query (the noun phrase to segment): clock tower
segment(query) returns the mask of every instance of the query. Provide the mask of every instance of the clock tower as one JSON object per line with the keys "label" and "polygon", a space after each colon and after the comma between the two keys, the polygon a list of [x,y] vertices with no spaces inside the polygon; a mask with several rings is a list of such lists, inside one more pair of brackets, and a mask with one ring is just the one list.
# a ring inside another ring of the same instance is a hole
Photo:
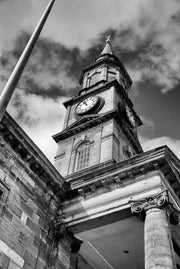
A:
{"label": "clock tower", "polygon": [[113,52],[111,45],[110,38],[108,38],[103,50],[92,65],[83,70],[80,79],[81,88],[77,96],[74,97],[64,103],[67,111],[63,129],[61,132],[53,136],[58,145],[57,154],[55,158],[55,165],[58,171],[66,178],[82,173],[102,167],[106,167],[111,164],[122,161],[142,152],[142,149],[138,140],[137,133],[137,128],[142,124],[140,119],[134,110],[133,105],[129,97],[129,93],[132,82],[124,66]]}

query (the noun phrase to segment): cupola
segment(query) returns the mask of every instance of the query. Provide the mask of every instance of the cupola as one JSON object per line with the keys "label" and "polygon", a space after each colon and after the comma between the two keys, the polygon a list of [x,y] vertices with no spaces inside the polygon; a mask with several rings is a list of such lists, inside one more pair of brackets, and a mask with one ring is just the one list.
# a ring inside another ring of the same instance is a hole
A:
{"label": "cupola", "polygon": [[96,58],[95,63],[88,67],[83,70],[80,79],[81,91],[80,89],[79,95],[81,95],[94,88],[96,88],[113,80],[117,80],[119,84],[123,87],[127,94],[128,94],[132,81],[125,68],[116,55],[114,53],[111,44],[110,35],[106,40],[105,46],[104,47],[100,55]]}

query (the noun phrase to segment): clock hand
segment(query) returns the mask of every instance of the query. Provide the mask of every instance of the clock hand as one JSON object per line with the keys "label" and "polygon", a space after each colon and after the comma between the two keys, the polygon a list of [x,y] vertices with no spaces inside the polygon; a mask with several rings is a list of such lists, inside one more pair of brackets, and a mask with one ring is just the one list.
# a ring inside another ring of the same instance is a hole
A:
{"label": "clock hand", "polygon": [[85,99],[83,102],[83,105],[84,103],[87,107],[87,103]]}

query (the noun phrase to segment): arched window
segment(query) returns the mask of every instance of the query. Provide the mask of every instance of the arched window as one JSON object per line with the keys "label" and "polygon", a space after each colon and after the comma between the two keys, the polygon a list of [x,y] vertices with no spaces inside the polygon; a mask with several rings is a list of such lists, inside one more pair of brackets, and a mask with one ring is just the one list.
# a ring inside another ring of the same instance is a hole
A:
{"label": "arched window", "polygon": [[90,151],[90,147],[91,147],[90,141],[85,141],[79,145],[76,151],[76,158],[75,162],[76,160],[75,171],[76,171],[80,170],[89,166]]}

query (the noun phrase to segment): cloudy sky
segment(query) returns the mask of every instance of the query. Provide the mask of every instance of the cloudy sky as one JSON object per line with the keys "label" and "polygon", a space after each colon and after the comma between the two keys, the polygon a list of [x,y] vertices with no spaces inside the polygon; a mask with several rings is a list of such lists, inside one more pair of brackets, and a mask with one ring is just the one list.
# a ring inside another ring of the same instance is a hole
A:
{"label": "cloudy sky", "polygon": [[[76,94],[79,88],[78,80],[82,68],[92,63],[102,50],[107,35],[112,34],[112,45],[115,53],[126,67],[133,81],[131,96],[135,109],[140,116],[144,124],[139,131],[139,136],[144,150],[146,150],[166,144],[180,157],[180,0],[98,0],[94,1],[86,0],[76,0],[72,1],[62,0],[56,0],[55,4],[41,35],[10,103],[8,111],[12,116],[35,142],[52,162],[56,152],[56,145],[51,136],[61,130],[65,113],[62,102]],[[15,64],[48,3],[48,0],[0,0],[0,91],[2,90]]]}

